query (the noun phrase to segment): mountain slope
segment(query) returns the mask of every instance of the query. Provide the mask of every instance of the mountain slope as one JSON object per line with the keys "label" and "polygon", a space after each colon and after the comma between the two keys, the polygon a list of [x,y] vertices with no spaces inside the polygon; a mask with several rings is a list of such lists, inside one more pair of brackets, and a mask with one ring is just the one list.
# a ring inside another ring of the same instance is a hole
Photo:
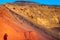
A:
{"label": "mountain slope", "polygon": [[2,40],[5,33],[9,34],[8,35],[8,40],[29,40],[27,39],[32,40],[59,40],[60,38],[60,30],[57,29],[60,28],[60,6],[44,5],[43,5],[31,2],[15,2],[13,3],[9,3],[1,5],[0,6],[0,27],[1,25],[0,31],[3,33],[0,33],[1,34],[0,39]]}
{"label": "mountain slope", "polygon": [[[44,26],[42,27],[45,28],[55,30],[55,28],[60,28],[60,6],[47,5],[43,5],[31,2],[17,2],[13,3],[9,3],[5,4],[6,7],[12,11],[20,15],[21,15],[30,21],[38,25]],[[59,32],[59,34],[60,34],[60,33]]]}
{"label": "mountain slope", "polygon": [[[3,6],[1,4],[0,6],[0,40],[4,40],[4,35],[7,34],[8,35],[7,39],[8,38],[7,40],[31,40],[29,39],[34,40],[38,40],[38,36],[36,35],[35,31],[32,30],[32,31],[27,30],[22,27],[22,26],[17,23],[16,22],[16,18],[15,20],[11,13],[10,11],[9,13],[9,10]],[[31,34],[31,39],[30,37]]]}

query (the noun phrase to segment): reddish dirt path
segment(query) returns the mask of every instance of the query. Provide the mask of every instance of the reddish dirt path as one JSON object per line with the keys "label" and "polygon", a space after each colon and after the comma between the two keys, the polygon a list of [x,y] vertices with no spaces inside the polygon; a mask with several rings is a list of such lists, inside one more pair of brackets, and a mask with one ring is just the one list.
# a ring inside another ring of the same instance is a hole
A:
{"label": "reddish dirt path", "polygon": [[21,26],[12,20],[15,20],[11,18],[13,17],[10,15],[8,10],[6,10],[6,8],[2,6],[0,6],[0,40],[3,40],[4,35],[6,32],[8,36],[8,40],[39,40],[38,37],[35,32],[31,31],[31,32],[28,31],[23,28],[21,27],[23,26]]}

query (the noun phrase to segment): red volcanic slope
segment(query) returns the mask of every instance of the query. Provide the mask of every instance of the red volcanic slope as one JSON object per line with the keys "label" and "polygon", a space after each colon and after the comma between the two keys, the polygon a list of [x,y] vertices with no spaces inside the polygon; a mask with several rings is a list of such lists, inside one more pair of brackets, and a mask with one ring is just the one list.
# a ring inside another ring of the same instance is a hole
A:
{"label": "red volcanic slope", "polygon": [[38,37],[35,32],[31,31],[30,33],[29,31],[24,29],[25,28],[21,28],[23,27],[21,26],[14,21],[12,20],[14,20],[10,13],[5,7],[1,6],[0,7],[0,40],[1,40],[5,39],[3,38],[5,33],[7,33],[8,37],[7,36],[8,40],[29,40],[27,39],[32,40],[39,40]]}

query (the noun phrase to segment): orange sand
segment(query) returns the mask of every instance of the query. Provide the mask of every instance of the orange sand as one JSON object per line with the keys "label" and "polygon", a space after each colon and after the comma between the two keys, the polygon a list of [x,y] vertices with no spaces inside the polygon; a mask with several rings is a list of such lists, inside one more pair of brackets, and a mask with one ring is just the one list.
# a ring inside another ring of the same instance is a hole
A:
{"label": "orange sand", "polygon": [[[2,6],[0,8],[0,40],[5,40],[3,38],[5,33],[7,33],[8,37],[8,40],[39,40],[38,37],[35,32],[31,31],[30,32],[27,30],[26,30],[20,26],[20,25],[13,21],[14,19],[13,20],[11,15],[10,15],[8,10]],[[19,31],[18,29],[19,27]]]}

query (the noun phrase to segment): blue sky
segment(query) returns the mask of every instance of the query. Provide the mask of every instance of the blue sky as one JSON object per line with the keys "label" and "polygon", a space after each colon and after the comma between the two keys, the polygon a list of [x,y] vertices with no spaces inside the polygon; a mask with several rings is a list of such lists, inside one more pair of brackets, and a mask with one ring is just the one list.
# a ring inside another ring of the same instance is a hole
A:
{"label": "blue sky", "polygon": [[16,0],[0,0],[0,4],[6,3],[9,2],[14,2]]}
{"label": "blue sky", "polygon": [[[27,1],[31,1],[36,2],[41,4],[45,4],[56,5],[60,5],[60,0],[25,0]],[[0,0],[0,4],[6,3],[9,2],[13,2],[17,0]]]}

